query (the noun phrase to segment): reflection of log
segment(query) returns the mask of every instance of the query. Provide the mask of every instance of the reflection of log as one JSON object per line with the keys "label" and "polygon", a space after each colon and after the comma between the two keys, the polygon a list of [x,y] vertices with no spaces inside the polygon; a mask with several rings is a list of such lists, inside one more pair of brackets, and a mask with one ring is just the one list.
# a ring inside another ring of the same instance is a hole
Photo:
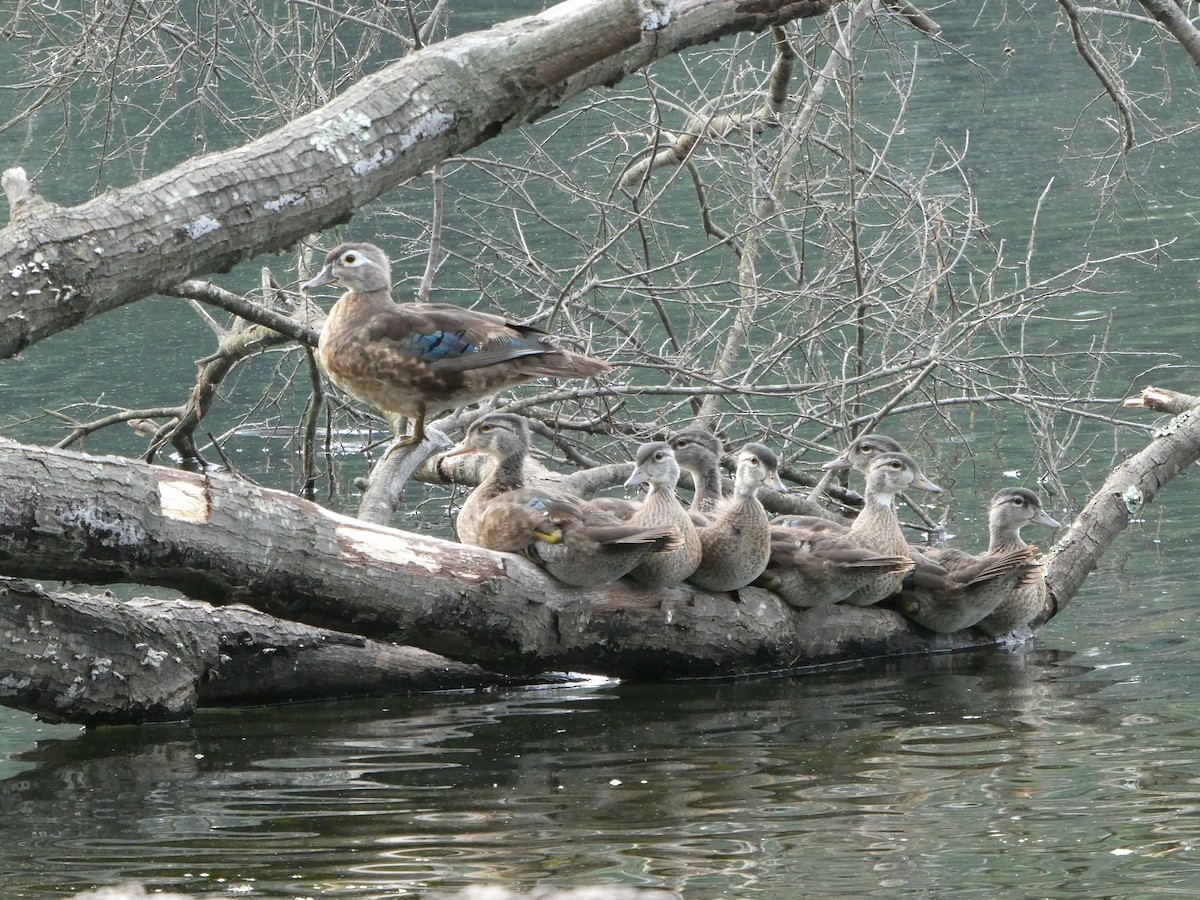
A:
{"label": "reflection of log", "polygon": [[0,600],[5,628],[0,640],[0,702],[38,714],[46,720],[93,724],[181,720],[197,706],[275,703],[356,695],[486,687],[516,684],[518,680],[489,674],[472,665],[453,662],[427,652],[283,621],[241,605],[218,607],[186,600],[141,600],[122,603],[107,597],[84,597],[51,592],[25,582],[0,580]]}
{"label": "reflection of log", "polygon": [[[512,675],[567,668],[642,679],[735,674],[972,647],[991,640],[973,631],[935,636],[888,609],[830,608],[796,612],[765,591],[743,590],[740,600],[683,587],[649,593],[627,583],[587,590],[562,588],[525,560],[340,517],[296,497],[220,475],[194,475],[115,458],[102,458],[0,442],[0,575],[165,585],[220,604],[244,602],[273,615],[384,641],[399,641]],[[1169,480],[1200,454],[1200,410],[1180,416],[1141,452],[1120,467],[1067,532],[1047,569],[1053,600],[1041,622],[1065,606],[1134,510],[1154,497]],[[6,631],[24,635],[27,619],[9,603],[4,609]],[[91,655],[114,658],[106,648]]]}

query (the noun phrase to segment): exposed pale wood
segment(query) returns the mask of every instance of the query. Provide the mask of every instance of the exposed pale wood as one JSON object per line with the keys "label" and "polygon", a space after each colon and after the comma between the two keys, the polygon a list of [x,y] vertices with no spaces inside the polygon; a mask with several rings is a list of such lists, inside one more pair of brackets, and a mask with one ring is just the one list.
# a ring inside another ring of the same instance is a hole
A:
{"label": "exposed pale wood", "polygon": [[1157,412],[1175,415],[1185,412],[1200,404],[1200,397],[1164,388],[1150,386],[1143,389],[1142,393],[1138,396],[1127,398],[1122,405],[1128,408],[1142,408]]}

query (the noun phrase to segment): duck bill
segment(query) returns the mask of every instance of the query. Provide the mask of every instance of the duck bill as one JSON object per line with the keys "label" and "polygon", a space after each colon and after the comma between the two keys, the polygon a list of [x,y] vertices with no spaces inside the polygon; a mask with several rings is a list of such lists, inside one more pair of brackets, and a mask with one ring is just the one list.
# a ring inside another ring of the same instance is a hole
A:
{"label": "duck bill", "polygon": [[769,485],[771,487],[776,491],[782,493],[786,493],[790,490],[782,480],[778,472],[773,474],[773,478]]}
{"label": "duck bill", "polygon": [[644,474],[640,469],[635,467],[634,471],[628,479],[623,484],[623,489],[630,490],[641,485],[645,484],[647,480]]}
{"label": "duck bill", "polygon": [[335,278],[330,267],[326,266],[313,278],[300,286],[302,291],[309,291],[333,283]]}
{"label": "duck bill", "polygon": [[1050,516],[1044,511],[1040,511],[1038,515],[1032,520],[1033,523],[1042,525],[1055,530],[1062,528],[1062,524]]}
{"label": "duck bill", "polygon": [[465,455],[477,452],[473,447],[467,445],[459,444],[442,454],[441,459]]}
{"label": "duck bill", "polygon": [[922,474],[917,476],[913,481],[911,487],[917,489],[923,490],[935,494],[939,494],[943,493],[943,489]]}
{"label": "duck bill", "polygon": [[824,471],[836,471],[851,468],[851,463],[847,454],[844,454],[832,460],[825,463],[820,467]]}

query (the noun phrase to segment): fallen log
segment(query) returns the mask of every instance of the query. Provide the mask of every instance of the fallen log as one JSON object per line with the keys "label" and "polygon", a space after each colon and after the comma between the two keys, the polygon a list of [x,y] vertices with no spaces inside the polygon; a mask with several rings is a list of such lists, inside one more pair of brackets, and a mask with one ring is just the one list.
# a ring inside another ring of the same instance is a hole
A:
{"label": "fallen log", "polygon": [[[224,474],[194,475],[123,459],[90,456],[0,441],[0,480],[8,487],[0,502],[0,575],[165,585],[219,605],[243,603],[284,619],[386,642],[397,641],[514,677],[561,669],[637,679],[726,676],[847,663],[872,658],[959,650],[991,643],[994,639],[971,630],[938,636],[884,607],[793,610],[768,592],[747,588],[736,596],[706,593],[686,585],[651,593],[625,582],[596,589],[565,588],[524,559],[345,518],[284,492],[265,489]],[[1037,626],[1064,608],[1134,511],[1152,500],[1173,476],[1200,456],[1200,409],[1174,418],[1147,447],[1118,468],[1053,549],[1047,570],[1052,597]],[[6,630],[19,634],[30,621],[7,610]],[[112,600],[103,615],[116,615],[122,604]],[[127,659],[140,665],[135,648]]]}
{"label": "fallen log", "polygon": [[500,676],[423,651],[281,620],[242,605],[219,607],[183,599],[141,599],[123,602],[110,596],[87,596],[47,590],[36,584],[0,579],[0,703],[32,713],[47,721],[98,725],[184,720],[199,706],[243,706],[392,693],[489,688],[562,681],[564,677],[525,679]]}

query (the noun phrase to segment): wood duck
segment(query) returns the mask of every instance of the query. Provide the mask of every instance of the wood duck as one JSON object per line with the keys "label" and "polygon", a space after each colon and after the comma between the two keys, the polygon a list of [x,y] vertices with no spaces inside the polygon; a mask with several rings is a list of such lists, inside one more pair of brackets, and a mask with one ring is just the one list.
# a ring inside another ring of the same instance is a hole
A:
{"label": "wood duck", "polygon": [[593,377],[612,370],[607,362],[553,346],[538,330],[507,321],[499,316],[439,303],[397,303],[393,301],[390,262],[382,249],[370,243],[344,243],[330,252],[320,273],[301,287],[306,291],[337,282],[348,289],[331,309],[318,341],[318,356],[327,375],[339,389],[376,408],[412,419],[411,435],[393,446],[418,445],[424,438],[425,417],[481,399],[500,390],[546,376]]}
{"label": "wood duck", "polygon": [[[835,471],[849,468],[865,475],[871,459],[883,452],[905,452],[902,446],[892,438],[879,434],[859,435],[840,456],[822,465],[824,471]],[[811,528],[825,530],[844,534],[851,524],[847,521],[839,521],[825,516],[790,514],[783,516],[779,516],[772,520],[772,525],[796,528]]]}
{"label": "wood duck", "polygon": [[[872,585],[893,583],[893,575],[909,573],[916,565],[912,557],[880,554],[844,537],[850,529],[850,523],[838,522],[814,516],[789,515],[773,519],[771,563],[756,584],[775,592],[791,605],[802,608],[837,603],[857,593],[864,596],[872,591]],[[850,468],[865,475],[872,459],[885,452],[902,453],[903,447],[895,440],[881,434],[868,434],[857,437],[839,457],[823,465],[822,469],[831,471]]]}
{"label": "wood duck", "polygon": [[668,442],[675,454],[679,467],[689,473],[693,478],[694,490],[689,510],[703,515],[712,514],[722,498],[722,486],[720,466],[720,459],[724,452],[724,446],[720,438],[711,432],[698,428],[683,429],[670,438]]}
{"label": "wood duck", "polygon": [[777,592],[793,606],[814,606],[838,602],[860,606],[874,605],[899,590],[906,574],[915,566],[893,505],[896,494],[911,487],[940,494],[941,489],[926,478],[912,458],[901,452],[888,452],[870,456],[867,465],[864,509],[845,532],[822,521],[807,525],[776,526],[773,530],[771,562],[759,584]]}
{"label": "wood duck", "polygon": [[674,550],[649,554],[630,574],[631,578],[651,587],[662,587],[681,583],[694,572],[701,562],[702,554],[700,537],[689,513],[678,501],[675,491],[681,468],[670,445],[661,441],[642,444],[636,453],[634,471],[624,486],[629,489],[642,484],[649,484],[649,491],[644,501],[629,520],[630,524],[647,527],[670,526],[682,537],[681,545]]}
{"label": "wood duck", "polygon": [[[845,536],[866,548],[880,554],[894,557],[911,556],[911,550],[901,529],[895,506],[895,495],[910,488],[937,494],[943,490],[923,475],[913,457],[901,452],[885,452],[871,457],[866,466],[866,485],[864,495],[864,505]],[[900,590],[904,575],[896,573],[890,576],[892,583],[889,590],[886,582],[862,589],[841,602],[851,605],[869,606]]]}
{"label": "wood duck", "polygon": [[[1053,529],[1062,528],[1061,524],[1046,513],[1036,493],[1026,488],[1011,487],[1002,489],[993,497],[989,509],[989,555],[1032,548],[1022,538],[1020,532],[1025,525],[1038,524]],[[1026,625],[1043,609],[1047,595],[1044,567],[1039,560],[1013,588],[993,612],[977,623],[978,627],[994,636],[1006,634]]]}
{"label": "wood duck", "polygon": [[468,428],[464,441],[444,456],[476,452],[488,454],[495,462],[490,473],[465,501],[455,522],[460,541],[494,550],[527,554],[558,580],[574,586],[593,586],[617,581],[655,551],[672,551],[681,541],[676,528],[622,522],[579,498],[562,492],[525,487],[524,468],[530,445],[529,424],[520,416],[496,413],[480,418]]}
{"label": "wood duck", "polygon": [[849,468],[865,475],[872,458],[884,453],[901,453],[906,452],[900,443],[889,437],[878,433],[872,433],[858,436],[841,455],[821,466],[823,470],[835,471]]}
{"label": "wood duck", "polygon": [[894,580],[891,576],[908,572],[916,565],[910,557],[879,554],[845,538],[840,531],[818,528],[804,528],[773,526],[770,563],[754,584],[777,593],[789,605],[805,608],[838,603],[855,594],[869,589],[882,578],[890,585]]}
{"label": "wood duck", "polygon": [[898,607],[903,613],[934,632],[948,633],[970,627],[990,614],[1040,566],[1036,548],[1027,547],[999,553],[974,555],[955,551],[943,551],[933,555],[944,571],[938,572],[920,564],[905,578],[904,587],[896,599]]}
{"label": "wood duck", "polygon": [[770,559],[771,547],[770,525],[766,512],[755,495],[762,485],[769,484],[782,492],[786,490],[778,475],[779,462],[777,456],[761,443],[748,444],[737,454],[733,496],[723,502],[699,531],[702,548],[702,561],[688,581],[696,586],[713,591],[733,591],[750,584],[761,575]]}
{"label": "wood duck", "polygon": [[[680,469],[688,472],[693,479],[694,491],[688,510],[694,513],[693,520],[697,527],[706,524],[706,516],[711,515],[722,497],[722,484],[720,466],[720,459],[725,450],[720,438],[708,431],[696,428],[682,430],[668,440]],[[596,497],[591,501],[619,518],[628,519],[641,507],[641,501],[622,498]]]}
{"label": "wood duck", "polygon": [[[899,442],[885,435],[873,433],[855,438],[840,456],[822,465],[823,470],[834,471],[849,468],[865,476],[871,460],[882,453],[906,453]],[[834,521],[822,517],[789,515],[777,517],[772,524],[795,528],[800,527],[825,530],[843,534],[850,528],[850,522]],[[921,549],[910,544],[908,554],[914,561],[917,567],[932,573],[944,574],[944,569]]]}

